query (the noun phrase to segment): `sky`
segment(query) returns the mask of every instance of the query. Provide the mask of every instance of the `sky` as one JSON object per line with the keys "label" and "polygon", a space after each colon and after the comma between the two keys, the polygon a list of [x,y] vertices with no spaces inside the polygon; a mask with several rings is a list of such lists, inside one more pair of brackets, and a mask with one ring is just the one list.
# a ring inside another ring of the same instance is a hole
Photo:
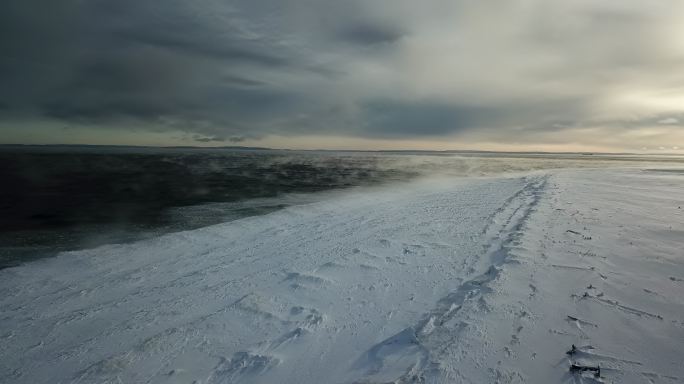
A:
{"label": "sky", "polygon": [[681,152],[684,147],[684,1],[678,0],[168,0],[3,0],[0,4],[0,143],[29,144],[83,144],[243,146],[308,149],[442,149]]}

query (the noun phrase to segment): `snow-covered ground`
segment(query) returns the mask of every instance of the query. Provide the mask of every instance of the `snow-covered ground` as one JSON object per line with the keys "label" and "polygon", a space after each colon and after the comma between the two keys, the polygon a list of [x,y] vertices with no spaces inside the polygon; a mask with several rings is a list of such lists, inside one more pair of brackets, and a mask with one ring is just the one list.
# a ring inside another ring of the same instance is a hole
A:
{"label": "snow-covered ground", "polygon": [[[0,271],[0,383],[434,383],[563,383],[568,382],[661,383],[684,382],[684,173],[636,169],[608,170],[557,170],[488,178],[428,179],[382,188],[358,190],[330,200],[288,208],[274,213],[139,242],[70,253]],[[570,372],[571,365],[601,368],[600,374]]]}

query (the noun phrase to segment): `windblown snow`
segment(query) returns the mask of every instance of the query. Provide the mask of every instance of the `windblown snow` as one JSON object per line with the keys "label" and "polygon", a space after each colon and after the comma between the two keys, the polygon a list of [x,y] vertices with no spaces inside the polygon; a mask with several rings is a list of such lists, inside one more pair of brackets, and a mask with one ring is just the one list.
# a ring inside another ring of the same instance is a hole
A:
{"label": "windblown snow", "polygon": [[0,272],[0,383],[563,383],[567,382],[662,383],[684,382],[684,173],[641,169],[561,170],[489,178],[427,179],[385,188],[358,190],[333,199],[284,209],[273,213],[135,243],[69,253]]}

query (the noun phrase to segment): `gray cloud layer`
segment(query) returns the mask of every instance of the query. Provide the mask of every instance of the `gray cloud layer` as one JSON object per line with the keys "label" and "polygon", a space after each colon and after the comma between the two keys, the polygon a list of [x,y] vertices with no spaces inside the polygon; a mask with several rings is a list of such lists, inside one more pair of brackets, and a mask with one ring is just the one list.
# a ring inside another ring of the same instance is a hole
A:
{"label": "gray cloud layer", "polygon": [[678,1],[633,0],[579,1],[544,0],[492,1],[326,0],[200,0],[196,1],[108,0],[5,0],[0,5],[0,117],[30,120],[44,119],[106,127],[134,124],[154,130],[183,130],[199,142],[237,141],[269,135],[336,135],[386,139],[440,137],[455,135],[485,140],[533,140],[541,135],[554,142],[575,140],[588,129],[597,137],[624,134],[655,126],[677,132],[684,112],[684,45],[678,37],[684,33],[682,7]]}

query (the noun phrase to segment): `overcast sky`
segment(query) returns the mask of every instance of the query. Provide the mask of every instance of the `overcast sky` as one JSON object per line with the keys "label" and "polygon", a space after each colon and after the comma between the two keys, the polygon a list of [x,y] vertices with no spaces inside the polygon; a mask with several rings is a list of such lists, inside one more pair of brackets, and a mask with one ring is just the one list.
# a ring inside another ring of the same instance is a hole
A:
{"label": "overcast sky", "polygon": [[684,146],[684,1],[672,0],[122,0],[4,0],[0,2],[0,143],[69,143],[171,145],[258,145],[294,148],[376,148],[635,151],[645,149],[675,151]]}

